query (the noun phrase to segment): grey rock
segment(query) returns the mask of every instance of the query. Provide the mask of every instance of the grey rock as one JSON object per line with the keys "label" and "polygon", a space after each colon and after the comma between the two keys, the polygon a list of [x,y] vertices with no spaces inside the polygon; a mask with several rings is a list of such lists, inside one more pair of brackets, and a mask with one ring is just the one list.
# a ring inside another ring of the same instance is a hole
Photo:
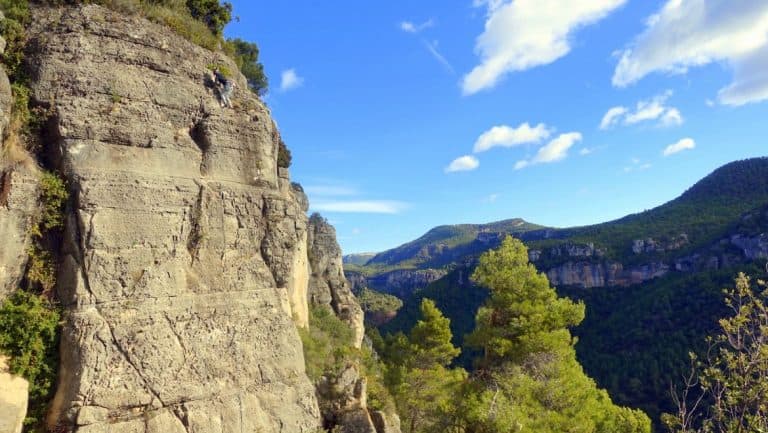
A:
{"label": "grey rock", "polygon": [[[66,222],[57,290],[65,310],[58,389],[47,422],[78,433],[191,432],[314,432],[320,417],[313,387],[305,374],[301,344],[294,322],[305,326],[308,277],[306,203],[300,201],[289,184],[278,182],[276,130],[266,107],[248,91],[235,92],[235,109],[222,109],[204,79],[208,64],[221,63],[236,71],[233,61],[187,42],[161,26],[92,5],[63,8],[34,8],[30,37],[46,42],[30,57],[33,99],[51,104],[55,112],[49,136],[59,138],[47,147],[72,187],[73,205]],[[234,77],[245,90],[245,78],[239,75]]]}
{"label": "grey rock", "polygon": [[768,234],[763,233],[755,236],[732,235],[730,239],[730,243],[741,249],[744,256],[750,260],[763,259],[768,258]]}
{"label": "grey rock", "polygon": [[549,269],[546,273],[549,280],[554,286],[575,286],[585,288],[612,286],[628,286],[666,275],[669,271],[669,267],[666,263],[657,262],[626,268],[621,263],[613,262],[605,262],[597,263],[569,261],[559,266]]}
{"label": "grey rock", "polygon": [[22,276],[27,259],[27,252],[31,241],[30,228],[38,211],[37,198],[38,185],[36,173],[23,166],[6,166],[0,168],[0,237],[2,244],[0,251],[0,302],[15,290]]}
{"label": "grey rock", "polygon": [[378,433],[401,433],[401,423],[399,417],[395,414],[387,414],[381,411],[370,411],[370,415],[377,432]]}
{"label": "grey rock", "polygon": [[311,273],[309,284],[309,299],[312,304],[319,305],[325,305],[331,308],[339,318],[349,324],[354,333],[354,343],[357,348],[361,346],[364,334],[364,314],[356,298],[350,289],[346,279],[344,275],[341,250],[337,242],[335,229],[323,218],[318,214],[313,214],[309,221],[309,258]]}
{"label": "grey rock", "polygon": [[416,289],[423,288],[446,275],[448,271],[440,269],[423,269],[419,270],[396,270],[375,275],[367,279],[368,286],[373,289],[381,292],[391,294],[400,298],[404,299],[411,295]]}

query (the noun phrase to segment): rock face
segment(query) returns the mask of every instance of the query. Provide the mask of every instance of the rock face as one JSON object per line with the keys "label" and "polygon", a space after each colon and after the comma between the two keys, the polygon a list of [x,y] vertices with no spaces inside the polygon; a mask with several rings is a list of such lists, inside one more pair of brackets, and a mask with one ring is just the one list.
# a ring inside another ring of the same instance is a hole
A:
{"label": "rock face", "polygon": [[[206,83],[207,65],[221,63],[238,70],[229,59],[191,44],[162,27],[93,5],[57,9],[34,8],[30,32],[33,100],[54,110],[47,132],[48,158],[68,180],[71,190],[57,290],[65,310],[58,389],[49,416],[49,425],[81,433],[115,433],[314,432],[320,417],[313,387],[305,375],[301,343],[292,317],[301,325],[306,324],[307,246],[306,200],[276,167],[279,136],[266,108],[247,91],[234,94],[235,109],[222,109]],[[240,89],[248,88],[243,77],[236,76]]]}
{"label": "rock face", "polygon": [[376,275],[367,279],[368,286],[380,292],[391,294],[404,300],[418,288],[423,288],[446,275],[447,271],[439,269],[423,269],[421,270],[397,270]]}
{"label": "rock face", "polygon": [[350,325],[354,332],[355,346],[360,348],[364,335],[364,314],[356,298],[350,288],[344,275],[341,250],[337,242],[335,230],[327,221],[318,214],[313,214],[309,221],[309,228],[308,247],[311,272],[309,283],[309,301],[316,305],[326,305],[333,309],[337,316]]}
{"label": "rock face", "polygon": [[27,407],[27,400],[29,384],[26,380],[11,375],[8,371],[7,361],[4,357],[0,356],[0,433],[21,433],[24,419],[26,415]]}
{"label": "rock face", "polygon": [[[27,256],[27,251],[30,241],[29,230],[34,216],[37,212],[37,180],[35,170],[11,160],[9,156],[4,155],[0,151],[0,239],[2,243],[0,250],[0,301],[6,298],[16,287],[22,275]],[[0,66],[0,138],[5,140],[10,120],[12,101],[11,88],[8,77],[4,70]],[[0,13],[0,23],[4,19]]]}
{"label": "rock face", "polygon": [[30,241],[30,230],[34,216],[37,212],[37,178],[34,172],[23,166],[8,166],[0,168],[0,237],[2,244],[0,251],[0,301],[6,298],[17,286],[22,276],[27,258],[27,253]]}
{"label": "rock face", "polygon": [[549,280],[554,286],[575,286],[585,288],[612,286],[627,286],[640,283],[666,274],[669,270],[669,265],[662,263],[652,263],[633,267],[626,269],[621,263],[613,262],[594,263],[586,262],[568,262],[545,271]]}

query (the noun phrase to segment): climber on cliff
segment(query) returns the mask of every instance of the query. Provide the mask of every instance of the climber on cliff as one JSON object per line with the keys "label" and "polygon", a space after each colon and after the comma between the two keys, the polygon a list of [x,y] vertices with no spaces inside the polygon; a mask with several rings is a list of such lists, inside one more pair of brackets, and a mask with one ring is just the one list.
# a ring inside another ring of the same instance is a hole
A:
{"label": "climber on cliff", "polygon": [[214,82],[218,87],[221,100],[221,107],[227,107],[232,108],[231,96],[236,85],[234,81],[224,76],[217,67],[213,72],[214,78]]}

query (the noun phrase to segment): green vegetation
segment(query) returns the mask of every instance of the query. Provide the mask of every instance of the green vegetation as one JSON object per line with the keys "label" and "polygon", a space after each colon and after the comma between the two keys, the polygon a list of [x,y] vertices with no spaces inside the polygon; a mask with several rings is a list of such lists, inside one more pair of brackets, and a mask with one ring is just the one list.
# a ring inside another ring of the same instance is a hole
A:
{"label": "green vegetation", "polygon": [[44,296],[20,290],[0,305],[0,352],[10,357],[9,365],[11,373],[25,378],[30,382],[29,409],[24,425],[33,426],[41,422],[51,395],[56,377],[56,368],[58,361],[58,333],[60,314],[57,307]]}
{"label": "green vegetation", "polygon": [[478,312],[476,329],[469,338],[470,343],[484,351],[471,380],[463,408],[469,432],[506,432],[518,430],[533,432],[573,431],[630,433],[651,431],[650,420],[641,412],[615,406],[605,391],[598,389],[593,381],[585,375],[576,358],[574,343],[568,328],[579,324],[584,316],[584,306],[557,296],[545,276],[528,263],[527,248],[519,241],[507,236],[499,249],[483,254],[473,275],[477,283],[490,289],[490,297]]}
{"label": "green vegetation", "polygon": [[278,154],[277,163],[278,167],[285,168],[289,168],[291,164],[292,160],[292,156],[290,151],[285,143],[280,137],[278,147]]}
{"label": "green vegetation", "polygon": [[383,367],[368,347],[364,346],[360,349],[356,349],[353,344],[353,334],[351,328],[337,317],[328,307],[312,305],[309,310],[309,329],[300,328],[299,332],[302,340],[307,374],[313,382],[317,383],[323,376],[330,377],[338,377],[348,365],[357,366],[361,375],[367,379],[368,387],[368,404],[372,409],[391,412],[394,406],[392,399],[383,383],[384,377]]}
{"label": "green vegetation", "polygon": [[378,292],[368,288],[364,288],[358,296],[358,301],[365,312],[379,312],[383,313],[392,312],[397,312],[402,307],[403,303],[399,298],[391,295]]}
{"label": "green vegetation", "polygon": [[249,86],[254,93],[262,96],[267,92],[268,86],[268,80],[264,71],[263,64],[258,61],[259,57],[259,47],[254,43],[248,42],[238,38],[228,39],[225,49],[230,56],[234,59],[238,67],[247,80]]}
{"label": "green vegetation", "polygon": [[385,341],[373,339],[375,346],[385,361],[386,369],[385,381],[394,397],[401,420],[402,430],[406,433],[435,433],[449,431],[455,426],[456,411],[458,407],[461,388],[467,377],[466,372],[462,369],[449,369],[448,367],[461,350],[451,345],[450,321],[442,315],[431,300],[425,299],[420,306],[421,318],[413,328],[408,337],[401,333]]}
{"label": "green vegetation", "polygon": [[[614,405],[606,391],[600,390],[584,372],[576,359],[575,342],[568,329],[578,324],[584,317],[584,305],[557,296],[547,279],[528,262],[527,248],[519,241],[507,236],[499,249],[482,254],[473,276],[478,285],[487,289],[467,288],[489,297],[477,313],[475,328],[467,341],[477,349],[476,367],[469,375],[461,368],[449,369],[460,351],[451,342],[450,322],[438,309],[435,302],[422,298],[419,318],[407,336],[401,332],[382,338],[371,337],[386,366],[386,382],[395,398],[407,433],[427,432],[488,433],[517,431],[531,433],[565,432],[624,433],[651,432],[651,421],[642,412]],[[461,281],[461,275],[452,274]]]}
{"label": "green vegetation", "polygon": [[725,289],[725,304],[732,314],[719,321],[720,330],[715,336],[708,339],[709,347],[704,359],[691,354],[692,370],[686,379],[682,389],[673,388],[673,397],[677,404],[676,415],[665,415],[665,422],[671,431],[677,433],[743,433],[768,431],[768,330],[768,289],[765,282],[757,280],[758,292],[753,288],[749,278],[741,272],[735,280],[735,289]]}
{"label": "green vegetation", "polygon": [[[186,0],[186,5],[190,13],[193,18],[204,23],[215,36],[221,36],[224,28],[230,21],[232,17],[232,5],[228,2],[220,3],[219,0]],[[166,0],[161,0],[161,3],[169,4],[174,2]]]}

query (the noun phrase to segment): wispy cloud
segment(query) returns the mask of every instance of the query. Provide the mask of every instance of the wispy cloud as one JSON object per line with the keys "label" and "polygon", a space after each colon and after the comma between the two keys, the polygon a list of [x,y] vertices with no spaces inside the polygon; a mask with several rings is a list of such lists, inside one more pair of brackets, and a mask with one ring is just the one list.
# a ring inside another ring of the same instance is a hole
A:
{"label": "wispy cloud", "polygon": [[[430,41],[423,37],[419,36],[418,37],[425,48],[435,60],[437,60],[450,74],[455,74],[455,70],[451,64],[439,49],[439,42],[435,40]],[[400,29],[405,32],[416,35],[420,34],[424,30],[435,26],[435,21],[431,18],[420,24],[416,24],[410,21],[402,21],[400,24]]]}
{"label": "wispy cloud", "polygon": [[500,194],[498,193],[492,193],[487,196],[481,200],[485,203],[489,203],[492,204],[496,202],[500,196]]}
{"label": "wispy cloud", "polygon": [[696,145],[694,140],[690,138],[684,138],[675,143],[668,146],[662,152],[665,157],[681,152],[685,150],[690,150],[694,149]]}
{"label": "wispy cloud", "polygon": [[651,168],[652,164],[643,161],[638,158],[631,158],[631,164],[627,166],[623,167],[623,172],[628,173],[647,170]]}
{"label": "wispy cloud", "polygon": [[283,71],[281,75],[280,91],[284,92],[295,89],[303,85],[305,79],[297,74],[295,69],[291,68]]}
{"label": "wispy cloud", "polygon": [[464,171],[471,171],[476,169],[479,167],[479,163],[478,159],[473,156],[469,155],[465,155],[455,159],[446,167],[444,171],[448,173]]}
{"label": "wispy cloud", "polygon": [[515,128],[505,125],[495,126],[481,134],[476,141],[473,148],[474,153],[478,153],[486,151],[495,147],[513,147],[524,144],[533,143],[539,143],[550,136],[551,131],[545,124],[541,123],[532,128],[527,122],[521,124]]}
{"label": "wispy cloud", "polygon": [[365,213],[394,214],[399,213],[408,207],[407,203],[395,200],[373,200],[365,198],[359,189],[332,179],[322,179],[316,184],[303,188],[309,197],[311,210],[316,211],[336,213]]}
{"label": "wispy cloud", "polygon": [[410,21],[402,21],[400,24],[400,29],[405,32],[410,33],[419,33],[424,30],[428,28],[433,27],[435,23],[433,18],[431,18],[419,24],[416,24]]}
{"label": "wispy cloud", "polygon": [[348,186],[328,185],[310,185],[303,188],[308,195],[315,196],[351,196],[358,195],[357,189]]}
{"label": "wispy cloud", "polygon": [[768,3],[764,0],[741,0],[737,2],[730,0],[668,0],[661,9],[647,20],[646,29],[625,49],[618,54],[620,58],[612,79],[614,85],[620,87],[627,86],[654,72],[663,72],[673,74],[684,74],[691,68],[719,62],[727,63],[734,72],[732,83],[721,89],[718,94],[719,102],[726,105],[742,105],[768,99],[768,76],[765,72],[768,68]]}
{"label": "wispy cloud", "polygon": [[573,145],[582,140],[582,134],[578,132],[571,132],[569,133],[561,134],[544,146],[540,148],[535,156],[529,160],[522,160],[517,162],[514,167],[517,170],[527,167],[531,165],[546,163],[550,163],[563,160],[567,157],[568,151]]}
{"label": "wispy cloud", "polygon": [[571,49],[571,39],[574,31],[599,21],[624,4],[627,0],[596,0],[568,2],[568,7],[563,7],[563,0],[510,1],[502,0],[475,0],[474,5],[487,7],[487,17],[484,31],[477,39],[475,49],[481,60],[479,65],[465,76],[462,83],[463,93],[468,95],[494,87],[503,76],[514,71],[523,71],[534,67],[551,63],[569,53]]}
{"label": "wispy cloud", "polygon": [[644,122],[653,121],[658,121],[659,126],[678,126],[682,124],[684,120],[681,113],[677,108],[667,105],[668,99],[672,96],[673,92],[669,90],[650,99],[638,101],[633,111],[625,106],[618,106],[610,108],[603,117],[600,124],[600,130],[606,130],[619,124],[628,125],[632,125]]}
{"label": "wispy cloud", "polygon": [[422,40],[423,44],[436,60],[444,66],[446,70],[452,74],[455,74],[455,70],[448,60],[439,52],[438,47],[438,41],[430,42],[426,40]]}
{"label": "wispy cloud", "polygon": [[375,200],[361,200],[359,201],[319,201],[312,203],[311,208],[318,211],[327,212],[352,213],[398,214],[408,207],[405,203],[397,201]]}

